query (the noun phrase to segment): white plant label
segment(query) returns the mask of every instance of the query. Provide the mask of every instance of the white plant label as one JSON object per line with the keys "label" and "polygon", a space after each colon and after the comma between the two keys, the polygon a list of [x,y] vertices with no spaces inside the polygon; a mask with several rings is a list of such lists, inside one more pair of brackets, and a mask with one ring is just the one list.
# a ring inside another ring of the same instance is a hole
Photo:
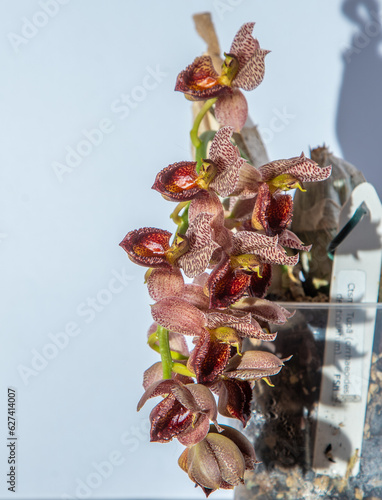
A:
{"label": "white plant label", "polygon": [[366,204],[368,212],[336,250],[334,259],[330,295],[331,306],[329,311],[325,342],[325,348],[320,397],[317,412],[317,423],[313,459],[313,467],[317,473],[332,476],[356,475],[359,471],[359,460],[350,469],[349,465],[356,455],[362,456],[362,446],[364,423],[367,405],[368,386],[376,316],[376,305],[378,295],[382,253],[381,246],[382,222],[382,206],[373,186],[366,182],[356,187],[341,213],[340,226],[342,228],[362,203]]}

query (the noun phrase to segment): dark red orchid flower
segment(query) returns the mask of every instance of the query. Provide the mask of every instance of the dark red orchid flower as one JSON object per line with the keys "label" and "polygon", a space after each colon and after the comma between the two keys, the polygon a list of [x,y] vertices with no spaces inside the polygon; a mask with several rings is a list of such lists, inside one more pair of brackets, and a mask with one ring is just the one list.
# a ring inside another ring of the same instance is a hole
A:
{"label": "dark red orchid flower", "polygon": [[199,175],[196,171],[196,162],[181,162],[170,165],[158,173],[152,188],[161,193],[166,199],[179,202],[184,201],[188,201],[195,198],[206,190],[212,190],[222,196],[228,196],[235,188],[239,175],[240,169],[247,161],[241,157],[238,148],[232,144],[231,139],[234,129],[231,127],[222,127],[215,135],[210,147],[209,158],[203,161]]}
{"label": "dark red orchid flower", "polygon": [[222,71],[220,75],[215,70],[210,56],[202,56],[195,59],[194,62],[178,75],[175,87],[176,90],[184,93],[194,100],[203,100],[232,94],[232,87],[241,88],[245,90],[252,90],[258,86],[263,79],[265,70],[264,63],[264,58],[269,51],[261,49],[257,40],[252,37],[253,28],[255,23],[246,23],[240,29],[235,36],[229,52],[226,57],[222,67]]}
{"label": "dark red orchid flower", "polygon": [[216,403],[212,393],[206,386],[199,384],[188,384],[184,385],[176,380],[161,380],[150,385],[142,397],[138,404],[138,410],[140,410],[148,399],[158,396],[166,396],[163,400],[153,408],[150,415],[151,427],[150,435],[151,441],[162,442],[167,442],[171,440],[175,437],[185,446],[189,446],[197,443],[203,439],[207,435],[210,425],[210,420],[216,424],[217,412]]}

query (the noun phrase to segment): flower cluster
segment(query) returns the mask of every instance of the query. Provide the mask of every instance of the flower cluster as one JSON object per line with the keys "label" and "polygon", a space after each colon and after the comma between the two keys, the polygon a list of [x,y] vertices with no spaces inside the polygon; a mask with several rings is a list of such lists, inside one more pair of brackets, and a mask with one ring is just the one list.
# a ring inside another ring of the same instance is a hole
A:
{"label": "flower cluster", "polygon": [[[165,199],[178,203],[172,217],[178,226],[174,234],[162,229],[147,227],[129,232],[120,244],[134,263],[147,267],[146,280],[149,294],[154,302],[150,310],[154,322],[149,331],[148,344],[161,354],[161,360],[144,372],[144,393],[138,405],[138,410],[152,397],[163,396],[151,412],[151,441],[167,442],[176,437],[186,448],[179,460],[179,465],[207,495],[219,488],[231,488],[243,481],[244,470],[253,468],[257,462],[252,445],[238,430],[217,424],[218,414],[239,420],[245,426],[250,418],[252,391],[255,381],[262,379],[271,384],[269,377],[280,371],[285,360],[263,350],[242,351],[244,338],[271,341],[275,339],[271,324],[283,324],[292,314],[275,303],[265,299],[275,265],[295,265],[299,260],[298,250],[310,250],[288,228],[292,219],[293,199],[286,191],[297,188],[304,191],[304,183],[324,180],[330,175],[331,167],[322,168],[302,154],[293,158],[274,161],[256,169],[243,158],[233,140],[234,127],[224,125],[214,136],[207,154],[196,161],[182,161],[167,166],[157,174],[153,186]],[[239,30],[226,57],[220,76],[216,73],[208,56],[200,57],[177,77],[176,88],[196,100],[213,99],[216,114],[231,101],[219,101],[234,96],[238,87],[247,90],[254,88],[263,80],[265,52],[251,35],[254,23],[247,23]],[[207,147],[198,136],[195,148]],[[190,353],[186,337],[193,339]],[[183,274],[194,281],[185,283]]]}

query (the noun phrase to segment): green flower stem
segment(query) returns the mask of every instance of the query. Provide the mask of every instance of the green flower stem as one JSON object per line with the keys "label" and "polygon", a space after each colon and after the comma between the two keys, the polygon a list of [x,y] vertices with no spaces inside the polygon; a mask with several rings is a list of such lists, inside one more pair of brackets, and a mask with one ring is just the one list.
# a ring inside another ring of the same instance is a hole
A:
{"label": "green flower stem", "polygon": [[203,160],[207,158],[207,147],[210,141],[212,141],[216,133],[217,132],[213,130],[209,130],[202,133],[199,138],[200,142],[200,146],[195,149],[195,159],[197,163],[196,170],[199,175],[201,165],[203,161]]}
{"label": "green flower stem", "polygon": [[[158,338],[157,332],[154,332],[154,333],[150,335],[148,339],[148,343],[149,347],[158,353],[160,353],[160,349],[158,344],[157,346]],[[170,350],[170,352],[172,360],[187,360],[189,356],[186,356],[178,352]]]}
{"label": "green flower stem", "polygon": [[159,343],[159,350],[161,357],[162,366],[163,374],[163,379],[171,379],[172,369],[173,364],[171,356],[171,353],[169,345],[169,331],[166,329],[158,325],[157,332]]}
{"label": "green flower stem", "polygon": [[183,208],[184,208],[190,203],[186,201],[185,201],[177,204],[177,205],[171,214],[170,217],[173,221],[175,224],[179,226],[183,221],[181,217],[179,214]]}
{"label": "green flower stem", "polygon": [[190,133],[191,141],[195,148],[198,148],[201,144],[201,142],[198,136],[198,132],[200,124],[202,120],[208,111],[213,105],[217,100],[217,98],[213,98],[208,100],[207,100],[202,107],[195,119],[192,129]]}

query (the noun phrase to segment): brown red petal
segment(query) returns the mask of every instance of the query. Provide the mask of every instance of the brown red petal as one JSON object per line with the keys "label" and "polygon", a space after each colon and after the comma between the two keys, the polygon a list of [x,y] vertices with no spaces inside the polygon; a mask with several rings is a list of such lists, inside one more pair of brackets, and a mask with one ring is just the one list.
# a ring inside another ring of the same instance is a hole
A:
{"label": "brown red petal", "polygon": [[203,310],[207,310],[209,307],[209,299],[205,293],[202,286],[195,284],[186,284],[183,289],[182,294],[178,297],[188,302],[193,305],[199,309]]}
{"label": "brown red petal", "polygon": [[218,80],[219,76],[215,70],[211,58],[208,56],[202,56],[195,59],[194,62],[178,75],[175,87],[175,90],[190,95],[195,100],[204,100],[232,93],[232,89],[225,85],[221,85]]}
{"label": "brown red petal", "polygon": [[179,202],[193,199],[202,189],[197,185],[196,181],[198,177],[196,170],[196,162],[187,162],[185,161],[172,164],[160,171],[157,175],[152,188],[156,190],[170,200]]}
{"label": "brown red petal", "polygon": [[242,356],[236,355],[231,358],[224,372],[225,377],[246,380],[254,380],[277,374],[281,370],[284,361],[285,361],[291,358],[281,359],[271,353],[264,351],[245,351]]}
{"label": "brown red petal", "polygon": [[120,244],[120,245],[127,253],[131,260],[137,264],[147,267],[170,267],[170,264],[166,261],[165,253],[170,247],[169,242],[171,235],[171,233],[165,230],[154,228],[147,227],[129,232]]}
{"label": "brown red petal", "polygon": [[251,221],[252,227],[257,230],[264,230],[268,236],[272,236],[269,230],[268,214],[271,201],[271,196],[270,192],[269,187],[266,183],[260,183],[259,185],[255,203],[252,214]]}
{"label": "brown red petal", "polygon": [[273,333],[268,333],[264,331],[256,320],[251,317],[251,314],[241,317],[234,316],[234,315],[216,311],[207,314],[207,328],[214,329],[222,327],[226,327],[233,328],[241,338],[245,337],[254,338],[267,341],[272,341],[275,339],[277,334]]}
{"label": "brown red petal", "polygon": [[250,276],[242,271],[238,270],[232,270],[228,256],[224,256],[219,264],[211,273],[207,283],[207,287],[209,292],[210,302],[210,308],[215,309],[225,309],[235,302],[244,295],[250,282]]}
{"label": "brown red petal", "polygon": [[214,217],[213,215],[205,213],[200,213],[190,224],[186,234],[189,244],[189,250],[178,259],[177,263],[183,270],[187,277],[192,278],[203,273],[206,269],[213,253],[220,246],[216,242],[212,240],[212,233],[211,224]]}
{"label": "brown red petal", "polygon": [[291,256],[287,255],[283,247],[279,244],[273,247],[269,247],[261,248],[255,251],[256,254],[261,262],[264,263],[295,266],[299,260],[299,254],[293,255]]}
{"label": "brown red petal", "polygon": [[180,269],[172,267],[174,268],[161,268],[153,269],[147,279],[147,285],[149,294],[152,299],[156,301],[172,296],[179,296],[184,289],[184,281]]}
{"label": "brown red petal", "polygon": [[294,157],[287,159],[277,160],[264,165],[259,168],[262,180],[268,182],[282,174],[289,174],[300,181],[304,182],[321,181],[327,179],[331,173],[331,166],[321,168],[317,163],[310,159],[305,157],[304,152],[298,157]]}
{"label": "brown red petal", "polygon": [[236,132],[240,132],[246,122],[248,115],[248,105],[245,97],[242,92],[235,88],[232,95],[223,96],[218,99],[215,106],[215,116],[220,125],[233,127]]}
{"label": "brown red petal", "polygon": [[290,223],[292,219],[293,211],[293,199],[291,195],[278,193],[271,197],[270,204],[268,210],[268,222],[269,226],[274,234],[280,234]]}
{"label": "brown red petal", "polygon": [[209,157],[218,168],[218,175],[222,173],[225,170],[231,165],[235,163],[240,156],[240,153],[237,147],[232,144],[231,139],[234,131],[233,127],[227,126],[222,128],[216,133],[214,138],[211,144],[209,152]]}
{"label": "brown red petal", "polygon": [[[243,433],[232,427],[225,425],[221,425],[222,431],[220,431],[220,434],[226,437],[235,443],[241,452],[245,460],[246,470],[252,470],[255,465],[259,463],[256,457],[254,448],[250,441],[243,435]],[[216,433],[217,431],[211,424],[210,429],[210,433]]]}
{"label": "brown red petal", "polygon": [[234,255],[249,254],[256,254],[262,249],[267,249],[276,248],[278,241],[278,237],[276,236],[272,237],[262,234],[257,233],[253,231],[240,231],[233,236],[234,247],[233,252]]}
{"label": "brown red petal", "polygon": [[231,306],[236,310],[249,312],[255,317],[260,320],[274,324],[283,324],[295,314],[288,311],[288,310],[274,302],[265,299],[252,297],[241,298],[235,305]]}
{"label": "brown red petal", "polygon": [[261,298],[264,297],[271,283],[272,275],[272,265],[266,263],[262,265],[261,272],[261,278],[255,273],[251,276],[251,280],[248,289],[248,293],[253,297],[257,297]]}
{"label": "brown red petal", "polygon": [[249,91],[255,89],[262,81],[264,77],[265,69],[265,64],[264,62],[265,56],[271,51],[258,48],[255,52],[251,59],[246,63],[244,67],[240,68],[236,76],[232,82],[233,87],[238,87],[244,90]]}
{"label": "brown red petal", "polygon": [[203,384],[214,381],[218,375],[222,373],[228,362],[230,355],[230,345],[211,340],[209,332],[205,330],[200,337],[195,347],[191,352],[188,362],[188,366],[193,370],[196,375],[197,381],[199,384]]}
{"label": "brown red petal", "polygon": [[235,418],[241,421],[244,427],[245,427],[251,416],[252,387],[248,381],[234,380],[227,379],[220,381],[219,387],[219,393],[218,410],[220,414],[226,417]]}
{"label": "brown red petal", "polygon": [[309,252],[312,246],[313,245],[309,245],[305,246],[301,240],[292,232],[288,230],[284,230],[279,236],[279,241],[280,245],[290,248],[299,250]]}
{"label": "brown red petal", "polygon": [[253,198],[257,192],[259,184],[261,177],[258,169],[251,165],[246,163],[240,168],[239,177],[235,189],[231,194],[231,196],[237,196],[241,199]]}
{"label": "brown red petal", "polygon": [[151,306],[151,312],[154,320],[163,327],[174,332],[194,336],[200,335],[203,331],[207,321],[204,313],[196,307],[182,299],[173,297],[169,298],[166,298]]}
{"label": "brown red petal", "polygon": [[248,22],[241,26],[238,32],[237,32],[231,45],[230,51],[229,53],[234,55],[238,59],[239,63],[239,70],[244,67],[254,54],[260,47],[258,40],[253,38],[252,34],[255,23],[253,22]]}
{"label": "brown red petal", "polygon": [[194,415],[190,410],[186,408],[171,394],[154,407],[150,414],[151,427],[150,436],[150,441],[155,442],[167,442],[176,437],[187,429],[194,422]]}

